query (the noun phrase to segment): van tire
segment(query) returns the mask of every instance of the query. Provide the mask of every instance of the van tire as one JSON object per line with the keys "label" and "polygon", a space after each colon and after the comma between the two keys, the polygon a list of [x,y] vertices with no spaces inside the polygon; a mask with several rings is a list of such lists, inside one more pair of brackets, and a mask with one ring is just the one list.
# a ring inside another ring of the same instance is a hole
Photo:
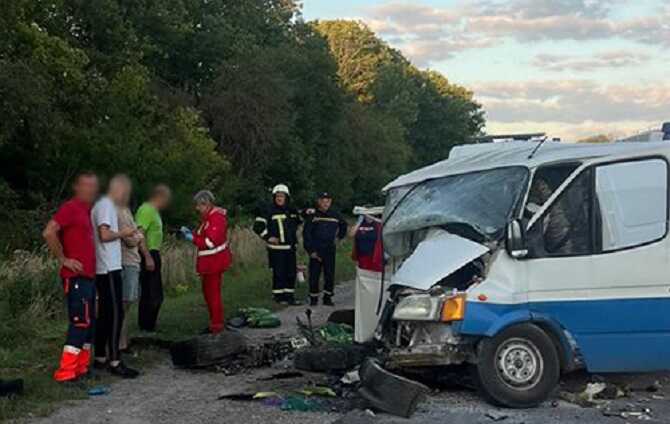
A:
{"label": "van tire", "polygon": [[520,324],[506,329],[495,336],[480,341],[477,364],[473,371],[481,393],[493,404],[514,408],[528,408],[537,406],[548,398],[559,382],[560,374],[560,363],[557,350],[550,336],[534,324]]}

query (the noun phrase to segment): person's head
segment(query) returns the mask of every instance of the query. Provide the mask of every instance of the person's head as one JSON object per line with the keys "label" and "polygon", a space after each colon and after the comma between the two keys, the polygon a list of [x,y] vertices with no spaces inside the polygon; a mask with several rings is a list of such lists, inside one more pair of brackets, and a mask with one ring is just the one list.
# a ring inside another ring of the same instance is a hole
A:
{"label": "person's head", "polygon": [[277,206],[282,207],[288,204],[289,197],[290,193],[289,192],[289,188],[283,184],[279,184],[274,187],[272,191],[273,197],[274,202]]}
{"label": "person's head", "polygon": [[325,192],[323,192],[319,194],[317,201],[317,205],[320,210],[325,211],[329,210],[332,204],[332,197],[329,193]]}
{"label": "person's head", "polygon": [[117,174],[110,180],[108,190],[108,195],[116,205],[125,207],[129,205],[132,188],[132,183],[130,179],[127,175],[123,174]]}
{"label": "person's head", "polygon": [[195,194],[193,199],[195,207],[199,214],[203,215],[207,213],[214,207],[215,197],[211,191],[207,190],[202,190]]}
{"label": "person's head", "polygon": [[159,184],[154,187],[151,193],[150,200],[151,204],[158,210],[162,210],[168,207],[170,203],[171,199],[171,190],[167,185],[163,184]]}
{"label": "person's head", "polygon": [[73,190],[75,198],[87,203],[93,203],[98,196],[99,186],[98,179],[95,173],[91,171],[85,171],[79,173],[75,178],[73,184]]}

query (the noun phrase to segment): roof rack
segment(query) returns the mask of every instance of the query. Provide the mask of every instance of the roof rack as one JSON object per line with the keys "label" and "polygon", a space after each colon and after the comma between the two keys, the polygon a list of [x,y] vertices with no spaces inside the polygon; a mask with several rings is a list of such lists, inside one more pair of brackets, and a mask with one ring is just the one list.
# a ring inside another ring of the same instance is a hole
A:
{"label": "roof rack", "polygon": [[489,135],[477,137],[473,138],[475,143],[486,143],[506,141],[529,141],[540,140],[546,138],[546,133],[542,132],[535,133],[527,133],[511,134]]}

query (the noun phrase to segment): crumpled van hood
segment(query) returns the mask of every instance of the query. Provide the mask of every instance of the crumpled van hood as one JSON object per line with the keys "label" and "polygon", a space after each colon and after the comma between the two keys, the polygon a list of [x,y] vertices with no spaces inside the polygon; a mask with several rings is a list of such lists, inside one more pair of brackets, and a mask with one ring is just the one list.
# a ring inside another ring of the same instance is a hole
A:
{"label": "crumpled van hood", "polygon": [[443,230],[436,230],[428,235],[416,248],[412,254],[406,259],[396,273],[391,276],[390,285],[398,285],[426,291],[441,280],[459,269],[471,261],[480,257],[489,251],[487,247],[478,243]]}

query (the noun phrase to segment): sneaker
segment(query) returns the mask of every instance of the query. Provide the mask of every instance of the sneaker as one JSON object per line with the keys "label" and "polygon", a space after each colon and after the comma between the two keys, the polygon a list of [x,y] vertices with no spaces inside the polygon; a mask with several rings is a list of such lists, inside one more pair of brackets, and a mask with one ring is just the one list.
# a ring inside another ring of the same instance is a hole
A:
{"label": "sneaker", "polygon": [[324,296],[323,299],[323,305],[328,306],[335,306],[332,300],[331,296]]}
{"label": "sneaker", "polygon": [[133,379],[139,376],[139,371],[127,367],[123,362],[119,362],[119,364],[115,366],[109,366],[109,370],[112,375],[115,375],[125,379]]}

